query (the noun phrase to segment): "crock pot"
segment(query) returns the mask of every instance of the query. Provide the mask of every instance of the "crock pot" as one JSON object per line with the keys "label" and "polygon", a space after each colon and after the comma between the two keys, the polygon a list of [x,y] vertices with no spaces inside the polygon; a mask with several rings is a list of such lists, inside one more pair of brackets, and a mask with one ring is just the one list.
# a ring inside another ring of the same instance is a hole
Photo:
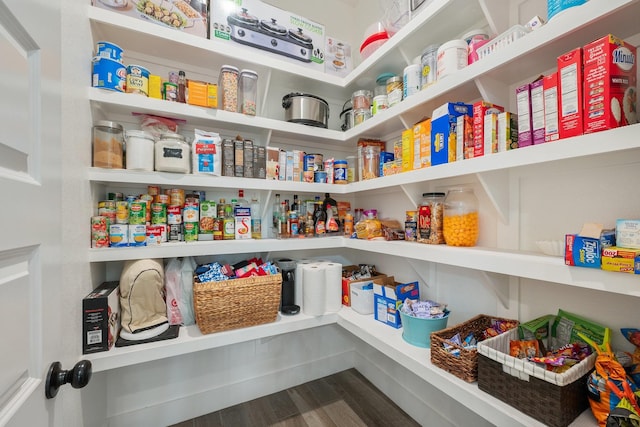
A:
{"label": "crock pot", "polygon": [[312,126],[327,128],[329,116],[329,107],[327,102],[318,96],[302,93],[289,93],[282,98],[282,105],[285,110],[285,120],[289,122],[299,123]]}

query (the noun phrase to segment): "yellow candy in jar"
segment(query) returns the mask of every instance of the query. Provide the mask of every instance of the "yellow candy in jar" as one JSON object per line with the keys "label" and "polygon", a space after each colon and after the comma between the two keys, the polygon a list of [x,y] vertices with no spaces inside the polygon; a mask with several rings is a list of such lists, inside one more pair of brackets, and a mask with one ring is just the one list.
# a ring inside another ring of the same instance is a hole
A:
{"label": "yellow candy in jar", "polygon": [[446,244],[450,246],[473,246],[477,243],[479,232],[478,202],[472,190],[467,188],[457,188],[449,190],[444,202],[443,229],[443,235]]}

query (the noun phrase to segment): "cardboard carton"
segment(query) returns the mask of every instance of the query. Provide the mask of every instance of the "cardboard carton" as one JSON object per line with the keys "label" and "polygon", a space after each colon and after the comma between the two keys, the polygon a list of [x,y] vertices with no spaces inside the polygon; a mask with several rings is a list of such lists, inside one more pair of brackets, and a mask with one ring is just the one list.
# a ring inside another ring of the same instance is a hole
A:
{"label": "cardboard carton", "polygon": [[399,328],[402,326],[400,317],[399,308],[407,297],[413,300],[419,300],[419,285],[417,281],[403,284],[395,281],[392,275],[384,279],[383,283],[374,283],[374,318],[379,321],[395,328]]}
{"label": "cardboard carton", "polygon": [[119,281],[112,281],[110,282],[104,282],[97,288],[85,297],[82,302],[83,348],[83,354],[87,354],[106,351],[112,348],[117,338],[120,328]]}

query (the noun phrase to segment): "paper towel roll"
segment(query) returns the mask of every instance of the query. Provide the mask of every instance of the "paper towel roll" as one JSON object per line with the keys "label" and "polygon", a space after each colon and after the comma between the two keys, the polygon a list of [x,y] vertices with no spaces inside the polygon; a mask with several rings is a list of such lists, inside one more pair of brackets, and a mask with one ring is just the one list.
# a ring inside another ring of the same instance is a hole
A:
{"label": "paper towel roll", "polygon": [[323,315],[325,312],[326,297],[325,284],[326,280],[325,267],[319,264],[311,263],[303,266],[303,313],[312,316]]}
{"label": "paper towel roll", "polygon": [[342,305],[342,264],[331,262],[323,263],[325,270],[326,293],[325,310],[327,312],[335,312],[339,311]]}
{"label": "paper towel roll", "polygon": [[298,261],[296,265],[295,278],[295,304],[299,306],[302,310],[303,304],[303,266],[311,264],[315,262],[315,261],[307,259],[303,259]]}

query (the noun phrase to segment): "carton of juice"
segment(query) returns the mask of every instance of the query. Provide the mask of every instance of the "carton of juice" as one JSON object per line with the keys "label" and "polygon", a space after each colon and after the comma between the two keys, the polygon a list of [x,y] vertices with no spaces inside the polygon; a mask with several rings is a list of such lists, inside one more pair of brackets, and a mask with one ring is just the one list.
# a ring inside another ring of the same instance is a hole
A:
{"label": "carton of juice", "polygon": [[636,103],[637,99],[637,81],[636,48],[628,43],[610,34],[583,46],[585,112],[583,128],[585,133],[590,133],[636,123],[637,119]]}

